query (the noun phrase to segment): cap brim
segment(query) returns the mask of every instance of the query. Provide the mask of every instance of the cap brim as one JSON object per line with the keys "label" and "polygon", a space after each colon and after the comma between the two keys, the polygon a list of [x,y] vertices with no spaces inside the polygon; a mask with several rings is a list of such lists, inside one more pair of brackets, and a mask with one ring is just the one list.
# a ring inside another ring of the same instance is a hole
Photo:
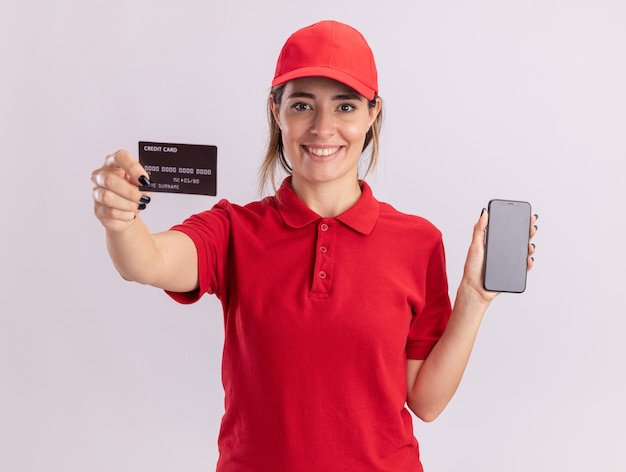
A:
{"label": "cap brim", "polygon": [[286,83],[292,80],[309,77],[323,77],[332,79],[340,82],[352,88],[368,100],[373,100],[377,92],[376,90],[350,75],[334,69],[316,66],[317,67],[308,67],[297,69],[276,77],[272,82],[272,86],[278,86]]}

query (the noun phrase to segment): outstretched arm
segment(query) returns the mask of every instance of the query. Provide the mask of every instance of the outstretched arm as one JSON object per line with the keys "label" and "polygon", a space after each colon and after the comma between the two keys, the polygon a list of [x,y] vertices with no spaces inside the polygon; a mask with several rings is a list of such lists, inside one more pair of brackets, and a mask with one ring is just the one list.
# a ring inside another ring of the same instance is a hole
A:
{"label": "outstretched arm", "polygon": [[[485,210],[474,227],[473,237],[466,260],[463,277],[458,289],[454,305],[446,330],[431,352],[425,360],[407,360],[408,397],[407,402],[410,409],[420,418],[425,421],[432,421],[441,413],[456,392],[468,362],[484,313],[497,293],[486,291],[483,286],[482,278],[484,259],[484,245],[488,216]],[[532,269],[535,244],[529,243],[528,270]],[[536,215],[531,218],[530,229],[531,240],[537,231]]]}
{"label": "outstretched arm", "polygon": [[189,237],[178,231],[168,231],[152,235],[141,219],[139,213],[150,200],[150,194],[139,191],[140,178],[147,178],[143,167],[126,151],[121,150],[106,157],[104,165],[92,172],[91,179],[95,185],[93,189],[94,213],[105,228],[107,248],[114,265],[124,279],[152,285],[167,290],[179,292],[187,292],[196,289],[198,285],[197,264],[197,253],[194,243]]}

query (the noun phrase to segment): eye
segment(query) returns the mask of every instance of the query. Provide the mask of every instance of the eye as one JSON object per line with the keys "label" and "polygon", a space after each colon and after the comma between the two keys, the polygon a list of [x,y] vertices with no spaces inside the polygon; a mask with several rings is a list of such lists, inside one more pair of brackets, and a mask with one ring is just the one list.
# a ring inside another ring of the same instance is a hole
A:
{"label": "eye", "polygon": [[303,111],[310,110],[311,108],[309,105],[303,102],[298,102],[291,105],[291,108],[296,111]]}
{"label": "eye", "polygon": [[339,110],[342,112],[350,112],[355,110],[356,108],[356,106],[352,104],[348,103],[344,103],[339,106]]}

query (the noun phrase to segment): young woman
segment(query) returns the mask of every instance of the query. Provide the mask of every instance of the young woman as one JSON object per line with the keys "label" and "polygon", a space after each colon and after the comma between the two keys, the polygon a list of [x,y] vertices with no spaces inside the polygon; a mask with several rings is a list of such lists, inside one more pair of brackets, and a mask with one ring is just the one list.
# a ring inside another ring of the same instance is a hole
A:
{"label": "young woman", "polygon": [[[151,235],[138,214],[151,199],[137,188],[147,177],[141,165],[125,150],[106,157],[104,165],[93,172],[95,213],[106,229],[108,251],[123,278],[162,288],[181,304],[194,302],[207,292],[219,296],[226,316],[223,376],[226,408],[220,431],[218,471],[373,471],[414,472],[422,470],[408,406],[421,420],[432,421],[441,413],[457,389],[467,363],[482,317],[495,294],[482,289],[484,237],[488,216],[484,210],[476,225],[453,309],[450,305],[441,233],[421,217],[403,214],[374,198],[368,184],[359,178],[359,162],[365,149],[371,147],[370,167],[376,164],[382,105],[373,55],[363,36],[350,26],[326,20],[295,32],[287,41],[279,57],[268,103],[271,137],[261,176],[261,186],[273,182],[279,167],[288,174],[274,196],[241,207],[225,200],[165,232]],[[530,238],[536,233],[535,215],[529,224]],[[532,266],[534,245],[529,245],[528,268]]]}

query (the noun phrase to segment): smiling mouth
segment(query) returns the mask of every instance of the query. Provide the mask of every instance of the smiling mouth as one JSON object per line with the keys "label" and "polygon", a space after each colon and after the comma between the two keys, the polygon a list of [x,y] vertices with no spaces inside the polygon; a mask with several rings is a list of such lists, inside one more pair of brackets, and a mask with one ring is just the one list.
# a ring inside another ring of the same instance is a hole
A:
{"label": "smiling mouth", "polygon": [[321,148],[305,146],[305,150],[309,153],[316,156],[321,157],[327,157],[332,155],[338,152],[340,148],[340,147]]}

